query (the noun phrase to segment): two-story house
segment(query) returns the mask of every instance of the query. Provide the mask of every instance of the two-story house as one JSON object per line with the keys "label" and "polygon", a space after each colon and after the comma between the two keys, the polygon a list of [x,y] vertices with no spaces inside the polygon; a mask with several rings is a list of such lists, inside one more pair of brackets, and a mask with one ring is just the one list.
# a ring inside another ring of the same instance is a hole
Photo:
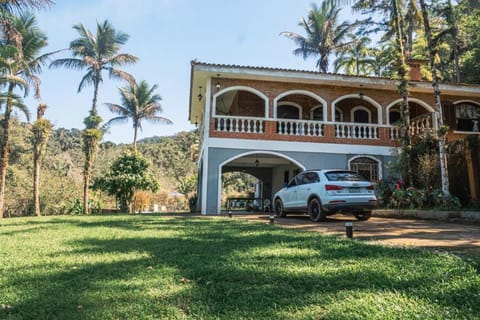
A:
{"label": "two-story house", "polygon": [[[258,178],[263,183],[259,193],[263,199],[269,199],[296,173],[305,169],[324,168],[352,169],[375,181],[389,174],[388,164],[395,158],[394,148],[398,147],[399,129],[395,124],[400,120],[399,106],[401,98],[397,91],[398,81],[384,78],[335,74],[306,71],[244,66],[211,64],[193,61],[191,65],[191,77],[189,121],[198,126],[201,144],[199,158],[198,205],[202,214],[219,214],[221,210],[222,187],[221,178],[223,173],[235,171],[246,172]],[[455,118],[453,131],[457,137],[477,131],[480,111],[480,86],[453,84],[441,84],[442,102],[448,107],[444,113]],[[411,131],[413,135],[437,126],[434,97],[431,82],[420,81],[418,65],[411,69],[409,106],[411,122]]]}

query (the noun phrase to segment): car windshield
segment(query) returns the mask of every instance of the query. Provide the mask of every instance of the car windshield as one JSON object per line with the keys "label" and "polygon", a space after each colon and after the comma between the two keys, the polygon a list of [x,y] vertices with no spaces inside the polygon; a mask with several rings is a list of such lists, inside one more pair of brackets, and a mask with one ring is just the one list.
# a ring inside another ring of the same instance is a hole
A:
{"label": "car windshield", "polygon": [[354,172],[346,171],[330,171],[332,172],[327,172],[325,175],[329,181],[369,181],[365,179],[365,178],[358,174]]}

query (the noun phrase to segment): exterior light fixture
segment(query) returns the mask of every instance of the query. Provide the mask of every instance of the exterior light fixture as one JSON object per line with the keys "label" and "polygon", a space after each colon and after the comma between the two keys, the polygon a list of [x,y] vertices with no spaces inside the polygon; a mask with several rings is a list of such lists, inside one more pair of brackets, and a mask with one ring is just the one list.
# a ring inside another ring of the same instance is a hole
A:
{"label": "exterior light fixture", "polygon": [[259,161],[257,157],[256,158],[254,162],[255,166],[255,167],[259,167],[260,162]]}
{"label": "exterior light fixture", "polygon": [[203,98],[202,91],[202,86],[199,86],[199,94],[197,96],[199,102],[201,102],[202,98]]}
{"label": "exterior light fixture", "polygon": [[364,94],[362,89],[363,87],[363,85],[360,85],[360,87],[359,98],[362,99],[364,98]]}
{"label": "exterior light fixture", "polygon": [[195,119],[195,123],[194,123],[196,128],[198,128],[198,116],[196,116]]}
{"label": "exterior light fixture", "polygon": [[[218,79],[217,80],[216,86],[216,90],[219,91],[221,87],[221,85],[219,81],[218,80]],[[218,78],[219,77],[220,77],[220,74],[217,74],[217,78]]]}

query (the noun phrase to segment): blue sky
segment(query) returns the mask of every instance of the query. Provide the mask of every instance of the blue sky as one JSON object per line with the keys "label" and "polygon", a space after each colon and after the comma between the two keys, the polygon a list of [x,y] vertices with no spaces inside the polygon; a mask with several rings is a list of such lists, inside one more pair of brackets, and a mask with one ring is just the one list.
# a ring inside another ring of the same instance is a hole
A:
{"label": "blue sky", "polygon": [[[139,138],[154,136],[172,135],[178,132],[194,129],[187,121],[190,73],[190,60],[197,59],[201,62],[315,70],[315,59],[304,60],[291,54],[296,45],[290,40],[278,34],[283,31],[303,32],[297,25],[301,18],[307,15],[312,0],[107,0],[56,0],[56,4],[36,14],[40,28],[47,34],[49,41],[47,52],[65,48],[78,36],[71,26],[80,22],[93,31],[97,21],[109,20],[116,29],[129,34],[130,38],[122,51],[140,57],[139,63],[124,69],[137,79],[158,85],[157,93],[162,96],[163,116],[173,120],[173,125],[152,125],[145,123]],[[83,120],[89,113],[94,88],[87,87],[80,93],[76,92],[83,73],[79,71],[46,68],[42,74],[42,101],[49,106],[46,115],[57,127],[83,129]],[[100,88],[99,111],[105,121],[115,116],[102,104],[106,102],[119,103],[118,87],[124,84],[114,80],[106,80]],[[131,123],[113,125],[103,140],[119,143],[130,143],[133,137]],[[34,116],[38,102],[28,97],[27,102]],[[352,19],[350,9],[346,8],[342,12],[345,20]],[[69,56],[67,52],[58,54],[56,58]]]}

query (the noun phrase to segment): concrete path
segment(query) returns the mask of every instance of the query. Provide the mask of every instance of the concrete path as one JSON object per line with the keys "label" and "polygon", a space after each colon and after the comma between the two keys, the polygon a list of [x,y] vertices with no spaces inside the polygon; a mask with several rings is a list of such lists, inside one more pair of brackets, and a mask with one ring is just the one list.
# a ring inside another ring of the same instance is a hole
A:
{"label": "concrete path", "polygon": [[[329,217],[328,221],[317,223],[312,223],[306,215],[290,215],[285,218],[276,218],[274,223],[283,227],[319,232],[346,237],[345,222],[353,222],[353,234],[354,238],[364,240],[377,242],[388,245],[419,247],[450,250],[462,253],[467,253],[480,255],[480,224],[455,223],[455,222],[431,220],[400,219],[373,217],[367,221],[358,221],[351,216],[338,214]],[[268,216],[264,215],[247,215],[234,215],[234,218],[241,219],[249,219],[268,223]]]}

